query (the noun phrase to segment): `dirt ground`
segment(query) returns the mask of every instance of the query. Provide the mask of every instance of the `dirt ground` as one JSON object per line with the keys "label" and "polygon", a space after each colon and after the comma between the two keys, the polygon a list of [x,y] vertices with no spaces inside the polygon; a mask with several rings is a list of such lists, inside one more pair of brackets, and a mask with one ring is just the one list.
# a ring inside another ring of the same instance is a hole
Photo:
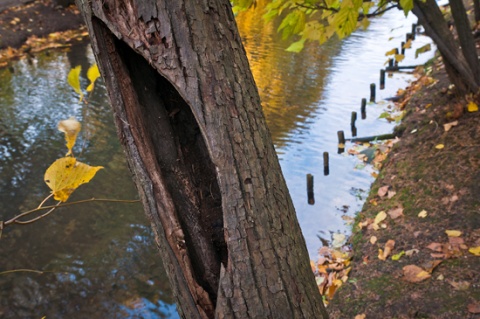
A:
{"label": "dirt ground", "polygon": [[[352,270],[347,281],[336,293],[328,308],[332,318],[368,318],[424,318],[435,319],[480,318],[480,274],[479,257],[469,250],[480,245],[480,111],[470,112],[465,111],[468,101],[456,96],[448,81],[441,61],[437,60],[431,65],[432,73],[424,70],[422,76],[407,89],[405,104],[406,117],[397,129],[401,136],[383,166],[367,200],[354,225],[354,234],[350,240],[353,249]],[[31,35],[45,36],[52,32],[79,28],[83,23],[75,7],[65,8],[57,6],[50,0],[7,0],[23,6],[19,7],[0,7],[0,50],[7,47],[20,48]],[[375,218],[382,212],[386,219],[376,222]],[[443,125],[457,121],[447,132]],[[379,249],[384,257],[387,250],[391,250],[384,260],[379,259]],[[391,256],[396,256],[399,260],[392,260]],[[461,233],[445,232],[454,230]]]}
{"label": "dirt ground", "polygon": [[73,6],[66,8],[51,0],[0,0],[0,39],[0,50],[4,49],[8,47],[17,48],[21,47],[26,41],[31,36],[43,37],[54,32],[77,29],[83,25],[83,21],[77,9]]}

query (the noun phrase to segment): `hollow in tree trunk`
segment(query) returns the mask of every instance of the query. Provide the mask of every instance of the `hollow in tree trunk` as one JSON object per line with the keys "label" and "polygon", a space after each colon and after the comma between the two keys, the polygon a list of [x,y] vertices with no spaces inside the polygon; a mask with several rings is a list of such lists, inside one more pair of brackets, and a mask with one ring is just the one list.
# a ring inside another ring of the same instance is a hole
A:
{"label": "hollow in tree trunk", "polygon": [[108,91],[120,139],[125,148],[129,164],[147,215],[150,220],[177,302],[180,314],[184,318],[328,318],[309,264],[309,257],[261,108],[259,97],[237,29],[228,0],[197,1],[179,0],[76,0],[88,26],[94,52]]}

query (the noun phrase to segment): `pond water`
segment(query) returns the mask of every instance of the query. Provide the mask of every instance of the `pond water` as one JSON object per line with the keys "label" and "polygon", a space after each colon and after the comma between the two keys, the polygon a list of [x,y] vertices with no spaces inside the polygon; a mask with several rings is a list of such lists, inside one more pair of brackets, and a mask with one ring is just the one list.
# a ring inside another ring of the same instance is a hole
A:
{"label": "pond water", "polygon": [[[385,51],[398,46],[412,26],[412,19],[405,20],[401,12],[390,12],[382,18],[373,20],[368,31],[360,31],[343,41],[334,40],[321,47],[309,45],[299,55],[285,52],[287,45],[276,33],[277,25],[263,25],[260,9],[239,15],[238,22],[262,99],[265,113],[308,247],[311,257],[315,258],[321,244],[320,237],[329,242],[333,233],[350,233],[341,216],[352,216],[360,210],[373,177],[370,168],[355,169],[359,161],[354,157],[337,153],[337,130],[343,130],[349,138],[351,111],[359,111],[361,98],[368,98],[370,83],[377,83],[380,69],[386,60]],[[0,239],[0,271],[23,270],[0,275],[0,318],[178,318],[169,286],[156,250],[153,237],[139,204],[89,203],[60,209],[48,217],[30,225],[8,227]],[[85,71],[94,61],[87,43],[74,45],[69,52],[45,52],[28,61],[24,60],[13,63],[11,69],[0,69],[0,219],[4,221],[22,212],[36,207],[49,192],[43,181],[44,170],[56,159],[64,155],[66,151],[62,134],[56,129],[58,121],[74,116],[82,122],[83,129],[75,150],[78,160],[94,165],[104,166],[91,183],[83,186],[72,195],[71,201],[93,197],[100,198],[133,199],[137,196],[117,138],[103,84],[98,82],[87,106],[79,102],[78,97],[65,81],[71,67],[81,65]],[[377,117],[388,107],[388,103],[368,104],[366,120],[357,120],[358,136],[366,136],[390,132],[394,125]],[[407,74],[397,74],[387,79],[386,90],[377,91],[377,100],[395,95],[397,89],[406,85],[413,77]],[[433,55],[425,54],[415,61],[414,50],[429,40],[418,36],[413,49],[407,51],[405,65],[421,64]],[[307,204],[306,174],[313,174],[315,179],[315,205]],[[330,175],[323,176],[323,154],[326,150],[330,155]]]}

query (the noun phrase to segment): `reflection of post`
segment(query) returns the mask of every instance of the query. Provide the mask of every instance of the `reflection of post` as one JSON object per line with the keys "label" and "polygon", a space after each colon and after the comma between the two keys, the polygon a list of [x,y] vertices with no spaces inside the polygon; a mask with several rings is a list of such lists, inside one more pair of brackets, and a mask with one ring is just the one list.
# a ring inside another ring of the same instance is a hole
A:
{"label": "reflection of post", "polygon": [[380,90],[383,90],[385,87],[385,71],[386,70],[382,69],[380,71]]}
{"label": "reflection of post", "polygon": [[395,56],[394,65],[397,66],[398,66],[397,54],[398,55],[399,55],[399,51],[398,48],[395,48]]}
{"label": "reflection of post", "polygon": [[337,132],[338,140],[338,154],[340,154],[344,152],[345,148],[345,138],[344,133],[343,131],[339,131]]}
{"label": "reflection of post", "polygon": [[413,23],[412,26],[411,35],[412,33],[412,41],[413,39],[414,41],[416,32],[417,24]]}
{"label": "reflection of post", "polygon": [[389,64],[389,68],[393,68],[394,64],[394,59],[390,58],[388,62]]}
{"label": "reflection of post", "polygon": [[370,102],[371,102],[375,103],[376,97],[376,90],[375,86],[376,87],[375,83],[371,83],[370,86]]}
{"label": "reflection of post", "polygon": [[315,201],[314,196],[314,184],[313,175],[309,174],[307,174],[307,190],[308,204],[313,205],[314,205]]}
{"label": "reflection of post", "polygon": [[366,98],[362,98],[361,103],[361,117],[362,119],[366,119]]}
{"label": "reflection of post", "polygon": [[329,174],[329,154],[328,152],[324,152],[323,155],[324,174],[324,176],[330,175]]}

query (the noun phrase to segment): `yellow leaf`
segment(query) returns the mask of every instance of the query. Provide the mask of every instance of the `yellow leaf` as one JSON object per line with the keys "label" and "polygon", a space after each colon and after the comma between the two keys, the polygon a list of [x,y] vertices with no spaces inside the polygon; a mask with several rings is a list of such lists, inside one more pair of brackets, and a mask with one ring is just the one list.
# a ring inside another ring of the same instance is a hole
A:
{"label": "yellow leaf", "polygon": [[397,50],[395,47],[394,49],[390,49],[392,50],[386,52],[385,54],[386,56],[393,55],[397,52]]}
{"label": "yellow leaf", "polygon": [[87,88],[87,92],[89,92],[93,90],[95,81],[97,80],[100,75],[98,67],[96,63],[90,67],[87,72],[87,77],[90,81],[90,83]]}
{"label": "yellow leaf", "polygon": [[370,239],[370,242],[372,245],[376,243],[377,241],[377,237],[376,236],[372,236]]}
{"label": "yellow leaf", "polygon": [[475,255],[476,256],[480,256],[480,246],[476,246],[478,247],[471,247],[469,250],[469,252]]}
{"label": "yellow leaf", "polygon": [[454,122],[447,123],[443,125],[446,132],[448,132],[453,126],[457,126],[458,125],[458,121],[454,121]]}
{"label": "yellow leaf", "polygon": [[462,232],[457,230],[445,230],[445,234],[446,233],[448,237],[457,237],[461,236]]}
{"label": "yellow leaf", "polygon": [[396,62],[402,62],[405,58],[406,57],[402,54],[395,54],[394,59],[395,57]]}
{"label": "yellow leaf", "polygon": [[81,129],[81,124],[73,117],[68,118],[70,119],[60,121],[58,125],[58,130],[65,133],[66,147],[67,145],[68,151],[66,155],[67,156],[71,154],[72,154],[72,149],[76,141],[77,136]]}
{"label": "yellow leaf", "polygon": [[478,105],[474,102],[470,101],[467,106],[468,113],[469,112],[477,112],[479,109]]}
{"label": "yellow leaf", "polygon": [[402,48],[405,49],[410,49],[412,45],[412,41],[410,38],[403,46]]}
{"label": "yellow leaf", "polygon": [[387,215],[385,212],[386,211],[382,211],[380,212],[376,215],[376,216],[374,220],[374,224],[378,225],[380,222],[386,219]]}
{"label": "yellow leaf", "polygon": [[388,256],[389,256],[395,245],[395,241],[393,240],[388,240],[385,245],[384,250],[383,252],[382,249],[379,249],[379,253],[378,258],[381,260],[385,261]]}
{"label": "yellow leaf", "polygon": [[444,148],[444,144],[439,144],[435,146],[436,149],[440,149],[439,150]]}
{"label": "yellow leaf", "polygon": [[80,95],[80,100],[82,100],[83,96],[83,92],[81,91],[80,82],[80,77],[81,67],[80,65],[70,70],[70,71],[67,78],[67,81],[70,85],[75,91],[77,93]]}
{"label": "yellow leaf", "polygon": [[423,218],[425,218],[428,214],[426,210],[422,210],[418,215],[418,217]]}
{"label": "yellow leaf", "polygon": [[72,193],[77,188],[82,184],[87,183],[93,178],[98,170],[102,168],[101,166],[93,167],[83,163],[76,161],[76,159],[72,157],[64,157],[55,161],[46,171],[44,178],[46,183],[52,191],[55,200],[65,202]]}
{"label": "yellow leaf", "polygon": [[366,314],[358,314],[360,315],[356,315],[354,319],[365,319],[366,318]]}

